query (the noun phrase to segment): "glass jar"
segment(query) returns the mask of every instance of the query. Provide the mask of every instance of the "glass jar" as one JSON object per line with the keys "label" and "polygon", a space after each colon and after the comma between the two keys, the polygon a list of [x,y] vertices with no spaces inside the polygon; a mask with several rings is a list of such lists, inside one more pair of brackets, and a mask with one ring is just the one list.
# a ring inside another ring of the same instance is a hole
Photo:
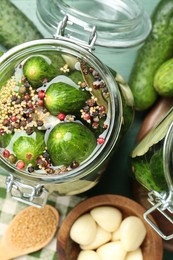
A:
{"label": "glass jar", "polygon": [[[134,195],[137,201],[141,203],[147,210],[144,215],[145,219],[165,241],[164,244],[166,249],[173,250],[173,176],[172,174],[173,158],[173,109],[171,108],[161,121],[149,131],[149,132],[137,145],[133,151],[131,156],[132,158],[132,168],[136,181],[134,187]],[[148,214],[153,214],[158,226],[154,225],[154,224],[150,219]],[[147,196],[149,203],[147,202]]]}
{"label": "glass jar", "polygon": [[[63,19],[64,15],[68,16],[70,21],[67,26],[64,32],[68,37],[78,38],[82,40],[86,40],[86,32],[79,30],[79,26],[83,26],[86,30],[96,27],[97,36],[95,44],[94,54],[105,64],[115,70],[119,71],[123,67],[127,76],[126,80],[127,80],[130,72],[129,68],[132,66],[136,52],[148,35],[151,29],[151,25],[150,16],[145,11],[141,0],[118,0],[114,1],[110,0],[106,1],[98,0],[89,1],[85,0],[72,1],[68,0],[51,0],[53,1],[45,0],[37,0],[37,15],[44,29],[43,32],[46,37],[50,37],[55,34],[58,23]],[[127,51],[129,56],[127,58]]]}
{"label": "glass jar", "polygon": [[[30,173],[27,169],[16,167],[16,162],[11,162],[4,153],[4,149],[8,151],[7,147],[11,146],[11,140],[7,145],[1,146],[1,150],[0,157],[1,165],[9,174],[6,181],[7,190],[13,198],[31,205],[44,206],[47,200],[48,194],[52,192],[56,192],[60,195],[71,195],[81,193],[93,187],[99,180],[100,176],[104,171],[111,155],[113,151],[117,146],[121,138],[130,126],[134,118],[133,97],[129,87],[125,82],[120,75],[110,69],[91,53],[93,47],[94,35],[93,31],[88,44],[80,41],[66,38],[61,35],[56,34],[56,39],[45,39],[28,42],[15,47],[8,51],[0,57],[0,81],[1,87],[12,75],[22,83],[21,68],[29,58],[37,56],[42,57],[46,57],[45,60],[51,63],[50,56],[57,57],[60,53],[64,57],[70,57],[70,63],[69,65],[79,71],[79,62],[86,64],[95,71],[97,76],[101,77],[102,81],[107,88],[108,96],[108,110],[106,122],[107,126],[101,136],[101,140],[105,139],[102,144],[98,143],[96,147],[89,157],[80,164],[77,168],[73,168],[69,171],[52,174],[43,173],[36,169]],[[67,16],[59,26],[60,33],[62,27],[67,20]],[[49,85],[49,79],[43,85],[41,92],[45,87]],[[3,138],[3,130],[1,121],[1,138]],[[67,68],[66,64],[63,68],[63,73],[65,73]],[[91,82],[86,80],[92,91]],[[13,149],[16,138],[12,141]],[[29,118],[29,111],[25,117]],[[8,83],[5,90],[8,92]],[[20,84],[19,85],[16,89],[20,89]],[[17,129],[14,134],[18,133]],[[9,130],[9,125],[6,126]],[[103,98],[99,96],[98,99]],[[19,137],[21,132],[19,130]],[[5,99],[4,103],[7,104]],[[12,116],[10,114],[12,122]],[[67,63],[69,62],[67,58]]]}
{"label": "glass jar", "polygon": [[67,14],[70,19],[71,23],[75,22],[76,27],[68,26],[66,33],[73,37],[78,38],[85,39],[86,36],[85,32],[79,31],[77,28],[77,24],[86,28],[96,27],[98,37],[96,40],[95,46],[100,48],[102,53],[104,49],[108,54],[108,51],[115,51],[115,47],[121,49],[132,47],[141,43],[145,40],[151,28],[151,24],[149,16],[144,11],[141,1],[137,0],[118,0],[115,2],[111,0],[105,1],[101,0],[91,1],[82,0],[78,1],[64,0],[59,1],[55,0],[51,1],[47,0],[37,0],[37,16],[41,22],[50,34],[48,35],[50,36],[54,34],[58,24]]}
{"label": "glass jar", "polygon": [[[83,62],[96,72],[95,77],[101,78],[103,84],[106,88],[105,96],[109,95],[107,103],[108,110],[105,128],[96,147],[90,155],[76,168],[61,170],[59,174],[53,174],[49,168],[49,174],[40,172],[37,168],[28,173],[28,169],[21,168],[22,164],[17,168],[13,160],[6,158],[8,153],[3,153],[5,146],[1,148],[0,161],[3,168],[7,170],[7,190],[13,198],[31,205],[42,206],[46,203],[48,194],[52,192],[56,192],[60,195],[70,195],[82,193],[97,184],[101,175],[105,170],[111,155],[118,146],[119,142],[129,128],[134,119],[133,97],[130,89],[122,77],[102,62],[98,57],[96,53],[110,57],[116,51],[126,50],[135,46],[139,46],[149,34],[151,27],[151,23],[149,18],[144,11],[140,1],[136,0],[126,0],[116,1],[116,6],[113,1],[104,2],[100,0],[90,2],[86,1],[59,1],[37,0],[37,14],[46,29],[47,28],[53,38],[34,41],[22,44],[6,52],[0,59],[0,84],[3,85],[14,73],[14,69],[18,71],[15,75],[20,80],[21,72],[21,68],[27,59],[34,56],[43,57],[48,63],[52,63],[50,56],[58,56],[60,53],[65,59],[67,64],[61,68],[64,73],[68,72],[68,66],[81,72],[87,82],[86,86],[94,92],[91,85],[91,79],[88,79],[81,66]],[[95,98],[98,100],[103,99],[102,94]],[[49,87],[49,78],[45,85]],[[25,117],[29,120],[29,111]],[[72,85],[77,88],[78,82]],[[1,124],[1,135],[3,135],[3,130]],[[77,61],[74,67],[74,61]],[[87,7],[89,11],[86,13]],[[8,85],[6,89],[8,93]]]}

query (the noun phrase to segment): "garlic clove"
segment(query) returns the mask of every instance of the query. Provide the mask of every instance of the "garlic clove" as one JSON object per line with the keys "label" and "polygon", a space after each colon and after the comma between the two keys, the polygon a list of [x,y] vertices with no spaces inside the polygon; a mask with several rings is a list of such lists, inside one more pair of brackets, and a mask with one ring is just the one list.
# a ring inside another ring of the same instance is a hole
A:
{"label": "garlic clove", "polygon": [[118,229],[122,220],[122,215],[121,211],[113,207],[109,206],[100,206],[91,210],[90,213],[99,226],[103,228],[104,229],[109,232],[113,232]]}
{"label": "garlic clove", "polygon": [[141,248],[139,248],[134,251],[128,252],[126,257],[125,260],[143,260],[143,256]]}
{"label": "garlic clove", "polygon": [[120,239],[125,249],[125,250],[130,251],[136,250],[142,243],[146,235],[146,229],[144,224],[141,219],[135,216],[128,216],[130,217],[126,217],[122,222],[120,226]]}
{"label": "garlic clove", "polygon": [[101,259],[95,251],[91,250],[84,250],[80,251],[80,252],[78,256],[77,260],[101,260]]}
{"label": "garlic clove", "polygon": [[100,257],[101,259],[102,260],[114,259],[121,260],[125,260],[126,253],[127,253],[122,244],[120,241],[115,241],[117,242],[110,242],[98,248],[96,251]]}
{"label": "garlic clove", "polygon": [[78,218],[73,224],[70,231],[70,235],[71,239],[75,241],[75,242],[79,244],[86,245],[92,242],[94,239],[96,235],[97,226],[96,223],[92,217],[89,213],[87,213]]}

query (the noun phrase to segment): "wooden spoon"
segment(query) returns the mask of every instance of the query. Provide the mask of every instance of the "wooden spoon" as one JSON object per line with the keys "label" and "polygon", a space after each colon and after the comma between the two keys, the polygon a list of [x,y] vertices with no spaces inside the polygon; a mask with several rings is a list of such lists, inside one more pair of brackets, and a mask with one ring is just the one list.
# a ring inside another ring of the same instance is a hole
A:
{"label": "wooden spoon", "polygon": [[3,237],[0,242],[0,260],[7,260],[34,252],[46,246],[53,238],[57,229],[59,222],[59,214],[57,210],[51,206],[47,205],[43,208],[37,208],[33,206],[28,207],[23,210],[17,215],[13,219],[7,229]]}

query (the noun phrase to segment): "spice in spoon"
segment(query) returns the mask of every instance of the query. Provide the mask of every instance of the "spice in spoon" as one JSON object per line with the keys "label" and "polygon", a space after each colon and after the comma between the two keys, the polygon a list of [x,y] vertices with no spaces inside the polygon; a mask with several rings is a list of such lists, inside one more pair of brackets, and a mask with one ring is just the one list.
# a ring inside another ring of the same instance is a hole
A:
{"label": "spice in spoon", "polygon": [[47,245],[53,238],[57,229],[59,221],[59,214],[57,210],[51,206],[47,205],[43,208],[39,208],[32,206],[28,207],[22,211],[17,215],[15,217],[10,224],[6,232],[0,242],[0,260],[6,260],[31,253],[41,249]]}

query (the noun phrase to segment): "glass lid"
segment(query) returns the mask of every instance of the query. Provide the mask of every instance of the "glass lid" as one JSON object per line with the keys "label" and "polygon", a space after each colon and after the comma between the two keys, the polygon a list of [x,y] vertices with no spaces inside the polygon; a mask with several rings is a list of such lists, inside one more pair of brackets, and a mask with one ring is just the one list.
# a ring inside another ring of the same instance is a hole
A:
{"label": "glass lid", "polygon": [[[96,46],[106,47],[111,48],[123,48],[132,47],[138,45],[143,42],[148,35],[151,29],[151,22],[149,16],[145,12],[143,8],[142,4],[140,0],[115,0],[117,1],[109,0],[105,1],[101,0],[95,0],[91,1],[83,0],[74,0],[76,1],[68,0],[51,0],[53,1],[45,0],[37,0],[37,14],[39,19],[44,26],[52,35],[55,33],[58,23],[63,20],[64,16],[67,14],[71,21],[78,25],[82,26],[85,28],[90,28],[94,26],[96,27],[97,35]],[[83,38],[85,33],[80,31],[78,27],[69,25],[67,29],[67,33],[77,38]]]}

